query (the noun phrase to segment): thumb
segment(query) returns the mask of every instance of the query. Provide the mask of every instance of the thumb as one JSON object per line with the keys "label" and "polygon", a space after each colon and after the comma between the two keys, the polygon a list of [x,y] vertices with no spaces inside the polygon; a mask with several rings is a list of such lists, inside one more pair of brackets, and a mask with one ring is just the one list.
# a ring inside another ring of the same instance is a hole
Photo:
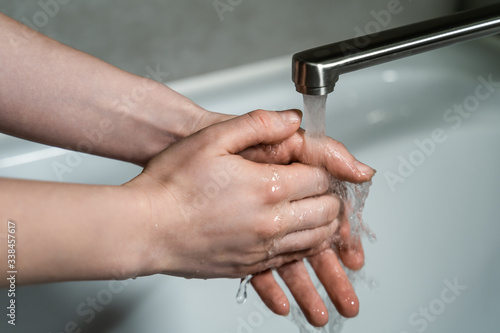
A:
{"label": "thumb", "polygon": [[271,144],[278,143],[290,137],[298,130],[301,120],[301,113],[299,110],[273,111],[257,110],[215,125],[207,129],[207,135],[213,136],[212,140],[217,142],[219,147],[223,149],[228,153],[233,154],[239,153],[247,148],[260,144]]}

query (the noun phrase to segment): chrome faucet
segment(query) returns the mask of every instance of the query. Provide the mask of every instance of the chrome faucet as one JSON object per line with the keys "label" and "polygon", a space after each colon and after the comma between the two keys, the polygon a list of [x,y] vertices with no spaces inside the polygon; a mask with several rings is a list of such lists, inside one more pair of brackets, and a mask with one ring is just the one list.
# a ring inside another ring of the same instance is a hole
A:
{"label": "chrome faucet", "polygon": [[333,91],[336,82],[341,74],[412,55],[459,42],[493,34],[500,33],[500,4],[495,4],[477,9],[465,11],[443,17],[388,30],[378,33],[355,38],[311,49],[294,54],[292,61],[292,78],[299,93],[310,95],[325,95]]}

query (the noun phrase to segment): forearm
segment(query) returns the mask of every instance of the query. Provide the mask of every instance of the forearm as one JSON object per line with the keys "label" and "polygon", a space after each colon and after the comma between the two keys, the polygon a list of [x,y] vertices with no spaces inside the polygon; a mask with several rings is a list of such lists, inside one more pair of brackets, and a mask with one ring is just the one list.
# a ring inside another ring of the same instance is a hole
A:
{"label": "forearm", "polygon": [[203,127],[200,123],[208,117],[207,112],[183,96],[155,81],[130,74],[89,55],[71,48],[34,31],[12,19],[0,14],[0,132],[47,144],[136,163],[141,165],[171,144]]}
{"label": "forearm", "polygon": [[[148,265],[147,246],[148,223],[147,219],[148,205],[127,186],[101,186],[0,179],[0,224],[5,229],[0,232],[6,234],[8,221],[16,222],[16,260],[17,282],[21,284],[76,280],[121,279],[137,275]],[[7,270],[7,246],[2,239],[0,268],[5,274]],[[7,279],[0,279],[0,286],[6,286]]]}

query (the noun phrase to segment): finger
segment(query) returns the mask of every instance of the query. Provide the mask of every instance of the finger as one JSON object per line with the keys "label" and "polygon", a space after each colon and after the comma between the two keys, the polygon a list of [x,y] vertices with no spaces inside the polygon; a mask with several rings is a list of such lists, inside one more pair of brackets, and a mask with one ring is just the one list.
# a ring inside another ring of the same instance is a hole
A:
{"label": "finger", "polygon": [[220,145],[214,145],[222,148],[221,154],[229,153],[234,154],[239,152],[249,147],[260,144],[270,144],[280,142],[291,136],[299,128],[301,117],[301,113],[297,110],[290,110],[278,112],[272,111],[257,110],[246,114],[211,126],[200,132],[200,135],[206,135],[209,142],[216,142]]}
{"label": "finger", "polygon": [[355,247],[353,248],[343,248],[337,247],[339,254],[339,256],[343,264],[348,268],[354,270],[359,270],[363,267],[364,263],[364,252],[362,244],[359,238]]}
{"label": "finger", "polygon": [[340,221],[335,221],[338,217],[341,204],[340,200],[337,196],[330,194],[326,194],[316,197],[312,197],[288,203],[281,206],[280,210],[281,212],[279,216],[284,226],[283,234],[285,235],[301,231],[309,230],[328,225],[334,222],[338,228]]}
{"label": "finger", "polygon": [[328,248],[331,248],[331,240],[326,240],[318,246],[299,251],[276,254],[272,253],[272,251],[268,251],[267,258],[263,259],[263,257],[259,255],[259,257],[255,260],[250,260],[250,263],[241,270],[236,270],[234,277],[243,277],[250,274],[254,274],[268,270],[286,265],[296,261],[302,260],[309,257],[313,256],[323,251]]}
{"label": "finger", "polygon": [[357,315],[359,311],[359,301],[349,280],[337,257],[336,253],[332,249],[329,249],[309,258],[309,261],[319,279],[325,288],[332,302],[340,314],[345,317],[353,317]]}
{"label": "finger", "polygon": [[351,226],[345,213],[340,220],[340,225],[338,233],[339,239],[335,243],[340,258],[346,267],[355,270],[361,269],[364,264],[364,253],[360,237],[351,234]]}
{"label": "finger", "polygon": [[306,251],[314,250],[327,244],[331,244],[338,227],[338,221],[335,220],[327,225],[301,231],[292,232],[284,236],[285,237],[275,239],[267,253],[269,258],[280,256],[286,256],[289,254],[294,255]]}
{"label": "finger", "polygon": [[[340,180],[358,183],[371,179],[374,174],[374,170],[357,160],[346,148],[343,144],[329,137],[321,138],[308,138],[303,140],[307,143],[302,146],[302,151],[296,151],[296,159],[300,156],[304,156],[304,163],[315,165],[321,165],[336,178]],[[304,137],[304,133],[299,134]]]}
{"label": "finger", "polygon": [[289,302],[285,294],[275,279],[271,270],[269,269],[265,271],[255,275],[252,277],[251,282],[253,287],[262,300],[271,311],[276,314],[284,316],[288,315],[290,308]]}
{"label": "finger", "polygon": [[310,278],[309,274],[305,266],[303,261],[297,261],[283,266],[277,269],[278,272],[287,286],[310,324],[317,327],[325,326],[328,321],[328,313],[326,307],[323,302]]}
{"label": "finger", "polygon": [[323,194],[328,190],[330,181],[328,173],[321,168],[310,166],[298,163],[284,166],[280,165],[268,164],[262,165],[263,170],[262,173],[269,175],[263,178],[267,193],[273,197],[270,199],[278,202],[285,201],[292,201]]}
{"label": "finger", "polygon": [[246,149],[240,153],[244,158],[258,162],[266,162],[278,164],[287,164],[293,162],[297,162],[324,167],[337,179],[358,183],[364,182],[370,180],[375,173],[375,170],[357,160],[346,148],[343,144],[329,137],[317,138],[316,139],[306,138],[303,130],[299,129],[295,134],[283,142],[272,145],[260,145]]}

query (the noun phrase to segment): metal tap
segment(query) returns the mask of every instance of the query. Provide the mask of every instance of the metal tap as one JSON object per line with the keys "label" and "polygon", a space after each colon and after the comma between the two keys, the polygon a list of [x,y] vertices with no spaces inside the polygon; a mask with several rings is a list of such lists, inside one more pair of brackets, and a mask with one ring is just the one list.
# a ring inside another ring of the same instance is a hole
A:
{"label": "metal tap", "polygon": [[500,4],[496,4],[477,9],[464,11],[435,19],[404,26],[372,34],[318,47],[293,54],[292,77],[298,92],[309,95],[325,95],[332,92],[340,74],[349,72],[438,48],[460,42],[493,34],[500,33]]}

